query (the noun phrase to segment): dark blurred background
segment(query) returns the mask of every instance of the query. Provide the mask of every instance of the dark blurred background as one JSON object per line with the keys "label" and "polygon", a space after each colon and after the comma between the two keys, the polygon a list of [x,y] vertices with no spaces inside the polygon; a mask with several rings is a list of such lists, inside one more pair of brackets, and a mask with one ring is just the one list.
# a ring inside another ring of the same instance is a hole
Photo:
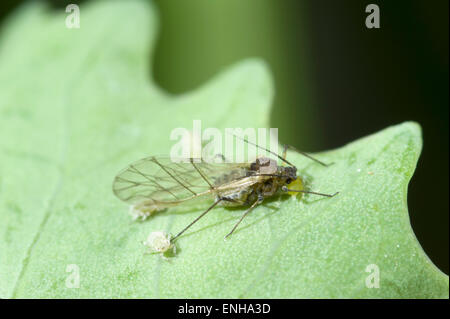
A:
{"label": "dark blurred background", "polygon": [[[312,152],[335,148],[368,134],[407,120],[418,121],[423,128],[424,148],[409,189],[408,203],[413,228],[418,239],[430,258],[444,272],[449,273],[449,173],[448,169],[449,121],[449,41],[449,4],[447,0],[419,1],[285,0],[215,0],[156,0],[160,13],[160,33],[152,63],[155,71],[153,76],[161,87],[172,93],[183,93],[199,86],[226,66],[248,57],[260,57],[268,63],[273,74],[276,92],[272,113],[271,127],[278,127],[281,141]],[[382,23],[380,29],[366,29],[366,6],[371,3],[378,4]],[[0,4],[0,29],[6,16],[24,1],[2,0]],[[56,9],[63,9],[69,3],[83,4],[88,1],[69,1],[47,0]]]}

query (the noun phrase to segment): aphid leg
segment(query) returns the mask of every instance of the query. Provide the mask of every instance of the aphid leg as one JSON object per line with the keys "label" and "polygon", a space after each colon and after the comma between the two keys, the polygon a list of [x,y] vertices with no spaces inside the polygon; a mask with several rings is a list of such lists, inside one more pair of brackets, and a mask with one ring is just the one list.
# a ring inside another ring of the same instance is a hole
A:
{"label": "aphid leg", "polygon": [[251,207],[246,210],[243,214],[239,220],[228,234],[224,237],[225,239],[231,235],[236,229],[241,222],[249,212],[253,210],[258,204],[262,203],[262,202],[264,198],[260,193],[258,196],[258,198],[251,206]]}
{"label": "aphid leg", "polygon": [[301,154],[302,155],[326,167],[327,167],[333,164],[334,164],[334,162],[327,164],[321,161],[306,153],[301,151],[290,145],[284,144],[283,147],[283,159],[287,158],[286,157],[287,148],[288,149],[290,149]]}
{"label": "aphid leg", "polygon": [[317,195],[328,197],[333,197],[338,194],[340,193],[338,192],[337,192],[333,194],[327,194],[310,191],[302,190],[293,190],[289,189],[285,186],[283,186],[282,189],[282,191],[289,192],[298,192]]}
{"label": "aphid leg", "polygon": [[194,220],[187,226],[174,237],[171,240],[171,242],[173,242],[188,229],[194,224],[201,218],[205,215],[221,201],[223,200],[221,199],[217,199],[219,200],[216,200],[214,204],[213,204],[204,212]]}

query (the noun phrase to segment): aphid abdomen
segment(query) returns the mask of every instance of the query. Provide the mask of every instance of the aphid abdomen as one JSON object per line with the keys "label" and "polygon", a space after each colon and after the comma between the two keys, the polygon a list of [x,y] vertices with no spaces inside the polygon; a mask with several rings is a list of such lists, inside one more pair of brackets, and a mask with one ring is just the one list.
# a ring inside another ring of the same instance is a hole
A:
{"label": "aphid abdomen", "polygon": [[252,190],[250,189],[241,189],[241,190],[224,193],[221,193],[216,196],[216,200],[221,199],[221,205],[224,206],[231,207],[242,206],[246,204],[249,196]]}
{"label": "aphid abdomen", "polygon": [[240,169],[235,169],[226,174],[224,174],[215,178],[214,181],[214,185],[216,186],[231,182],[246,175],[247,170],[244,168],[238,168]]}

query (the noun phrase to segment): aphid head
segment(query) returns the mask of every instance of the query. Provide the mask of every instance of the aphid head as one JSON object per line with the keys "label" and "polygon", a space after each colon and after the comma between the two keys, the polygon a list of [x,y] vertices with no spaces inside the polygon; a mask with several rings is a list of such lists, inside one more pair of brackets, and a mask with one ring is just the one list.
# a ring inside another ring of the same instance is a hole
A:
{"label": "aphid head", "polygon": [[283,177],[286,184],[289,184],[297,179],[297,174],[296,176],[297,168],[294,166],[280,166],[278,167],[279,171],[279,174]]}
{"label": "aphid head", "polygon": [[287,191],[288,194],[292,196],[297,196],[302,190],[303,192],[303,182],[301,178],[297,176],[296,171],[297,173],[297,168],[294,166],[289,166],[285,167],[281,166],[278,168],[282,171],[280,171],[280,176],[281,174],[284,184],[283,186],[282,184],[282,190]]}

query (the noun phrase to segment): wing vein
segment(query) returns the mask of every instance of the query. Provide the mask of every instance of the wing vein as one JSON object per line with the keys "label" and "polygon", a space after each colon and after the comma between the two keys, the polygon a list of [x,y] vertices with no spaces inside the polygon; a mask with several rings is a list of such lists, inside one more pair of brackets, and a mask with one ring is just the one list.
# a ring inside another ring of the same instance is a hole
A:
{"label": "wing vein", "polygon": [[162,165],[156,160],[156,158],[151,159],[159,166],[160,166],[162,170],[163,170],[173,179],[179,184],[194,195],[198,195],[197,194],[185,185],[182,183],[174,176]]}

